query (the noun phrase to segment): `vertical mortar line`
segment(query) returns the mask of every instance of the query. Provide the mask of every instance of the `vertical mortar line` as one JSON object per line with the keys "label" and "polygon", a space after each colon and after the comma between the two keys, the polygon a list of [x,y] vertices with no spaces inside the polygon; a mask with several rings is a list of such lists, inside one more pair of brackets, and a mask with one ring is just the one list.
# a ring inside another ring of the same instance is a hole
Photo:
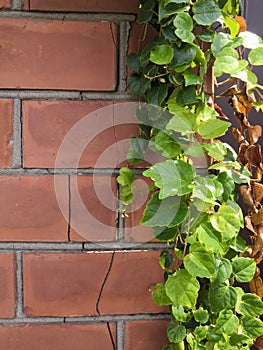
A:
{"label": "vertical mortar line", "polygon": [[130,26],[129,22],[124,21],[126,22],[120,22],[119,47],[119,82],[118,91],[121,92],[126,92],[126,87],[127,69],[126,60],[128,49],[128,42],[129,36]]}
{"label": "vertical mortar line", "polygon": [[68,241],[71,241],[70,232],[71,234],[71,177],[72,176],[68,175],[68,233],[67,231],[68,237]]}
{"label": "vertical mortar line", "polygon": [[[12,0],[11,5],[12,10],[22,10],[23,8],[23,0]],[[30,2],[29,3],[30,5]]]}
{"label": "vertical mortar line", "polygon": [[19,99],[15,99],[14,102],[13,124],[13,148],[12,163],[12,167],[15,168],[21,168],[23,165],[22,142],[22,101]]}
{"label": "vertical mortar line", "polygon": [[125,333],[125,325],[124,321],[118,321],[117,324],[117,349],[115,350],[124,350]]}
{"label": "vertical mortar line", "polygon": [[16,254],[16,317],[18,318],[22,318],[23,316],[23,274],[22,257],[22,253],[21,251],[17,251]]}

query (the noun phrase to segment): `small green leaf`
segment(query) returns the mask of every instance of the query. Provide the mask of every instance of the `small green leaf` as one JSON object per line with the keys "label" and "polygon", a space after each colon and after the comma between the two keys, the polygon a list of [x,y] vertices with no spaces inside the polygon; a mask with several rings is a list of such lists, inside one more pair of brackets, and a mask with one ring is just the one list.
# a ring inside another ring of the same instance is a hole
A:
{"label": "small green leaf", "polygon": [[173,304],[172,309],[172,313],[175,318],[176,321],[179,322],[186,322],[188,317],[188,313],[186,313],[185,314],[184,309],[181,305],[179,306],[174,306]]}
{"label": "small green leaf", "polygon": [[243,316],[242,318],[241,316],[242,333],[253,339],[255,339],[263,334],[263,322],[258,319],[247,316]]}
{"label": "small green leaf", "polygon": [[185,194],[190,193],[192,190],[190,185],[195,175],[195,170],[192,165],[185,162],[181,160],[176,160],[174,161],[169,159],[163,162],[157,164],[153,166],[148,170],[144,171],[143,175],[147,177],[151,177],[155,184],[160,190],[159,198],[162,199],[172,196],[177,195],[181,196]]}
{"label": "small green leaf", "polygon": [[135,176],[132,171],[128,168],[124,168],[126,167],[120,169],[120,174],[117,178],[117,181],[121,186],[120,192],[121,196],[121,200],[124,204],[128,205],[129,204],[133,201],[133,183]]}
{"label": "small green leaf", "polygon": [[163,269],[169,269],[172,264],[174,260],[174,258],[172,254],[167,250],[163,250],[160,255],[159,260],[160,265],[162,268]]}
{"label": "small green leaf", "polygon": [[234,18],[230,16],[224,15],[223,18],[225,25],[230,29],[231,37],[234,38],[238,35],[240,27],[239,23]]}
{"label": "small green leaf", "polygon": [[163,65],[168,64],[172,61],[174,54],[172,47],[168,45],[158,45],[151,51],[150,56],[150,60],[154,63],[159,65]]}
{"label": "small green leaf", "polygon": [[[196,336],[197,340],[202,340],[206,338],[208,329],[208,326],[197,326],[194,331],[194,335]],[[203,349],[205,350],[206,348],[204,347]],[[201,350],[203,348],[199,349]]]}
{"label": "small green leaf", "polygon": [[150,87],[150,81],[144,77],[137,74],[133,74],[129,77],[128,82],[128,90],[132,92],[134,95],[135,96],[141,96],[145,94],[146,92]]}
{"label": "small green leaf", "polygon": [[227,150],[223,142],[217,141],[218,142],[208,143],[202,143],[202,146],[210,157],[212,157],[220,161],[221,160],[223,160],[225,155],[227,154]]}
{"label": "small green leaf", "polygon": [[214,39],[211,46],[211,50],[214,56],[216,57],[217,55],[223,48],[231,43],[231,36],[228,34],[220,32],[220,33],[217,34]]}
{"label": "small green leaf", "polygon": [[153,0],[147,0],[142,3],[141,4],[139,8],[137,22],[140,24],[146,23],[150,21],[153,15],[153,10],[155,5],[155,1]]}
{"label": "small green leaf", "polygon": [[196,277],[198,277],[205,278],[203,277],[209,278],[213,277],[215,273],[215,261],[213,253],[212,253],[208,251],[200,244],[193,244],[190,248],[190,253],[185,257],[184,261],[184,265],[187,271],[192,275]]}
{"label": "small green leaf", "polygon": [[230,74],[234,71],[238,69],[239,65],[239,63],[237,59],[231,56],[219,56],[221,57],[217,57],[214,64],[215,77],[219,77],[224,73]]}
{"label": "small green leaf", "polygon": [[230,122],[226,122],[218,119],[214,120],[211,120],[205,121],[200,124],[197,129],[198,133],[205,139],[216,138],[224,135],[228,129],[231,125],[231,123]]}
{"label": "small green leaf", "polygon": [[183,106],[188,106],[192,104],[194,104],[198,102],[198,97],[196,91],[196,89],[194,85],[189,85],[191,86],[183,87],[182,87],[178,93],[177,97],[177,101],[178,105]]}
{"label": "small green leaf", "polygon": [[176,103],[176,99],[172,99],[168,101],[168,107],[170,112],[174,115],[170,121],[168,123],[166,128],[177,132],[188,133],[194,133],[196,130],[196,115],[189,111],[187,108],[180,106]]}
{"label": "small green leaf", "polygon": [[208,311],[203,308],[204,307],[199,307],[199,309],[195,310],[194,313],[194,317],[195,321],[200,323],[204,324],[208,321],[209,317],[209,315]]}
{"label": "small green leaf", "polygon": [[178,226],[182,224],[186,217],[188,212],[188,207],[186,203],[182,201],[180,197],[176,196],[166,198],[162,200],[158,198],[158,193],[155,193],[152,198],[147,204],[146,208],[144,212],[143,218],[140,223],[146,226],[158,227],[162,226],[171,227]]}
{"label": "small green leaf", "polygon": [[166,295],[165,286],[164,284],[156,284],[155,289],[156,290],[152,291],[152,297],[155,303],[159,306],[167,305],[171,305],[172,303],[168,296]]}
{"label": "small green leaf", "polygon": [[233,270],[235,277],[238,282],[249,282],[253,279],[255,272],[256,268],[256,264],[255,260],[250,258],[241,257],[239,258],[234,259],[232,264],[233,266]]}
{"label": "small green leaf", "polygon": [[180,269],[175,275],[170,275],[167,280],[165,284],[166,290],[167,295],[172,301],[175,306],[179,306],[181,305],[187,308],[193,308],[196,303],[200,286],[198,281],[184,269]]}
{"label": "small green leaf", "polygon": [[172,343],[180,343],[186,336],[186,329],[184,326],[180,325],[177,325],[179,324],[175,322],[171,322],[168,326],[167,330],[167,334],[168,340]]}
{"label": "small green leaf", "polygon": [[139,72],[141,67],[140,65],[140,61],[138,55],[135,53],[130,53],[127,57],[127,63],[128,69],[135,72]]}
{"label": "small green leaf", "polygon": [[224,333],[230,335],[236,333],[237,329],[239,325],[239,320],[237,316],[235,316],[231,310],[222,310],[220,313],[216,323],[216,325],[213,331],[216,334],[221,334],[223,335]]}
{"label": "small green leaf", "polygon": [[178,156],[178,155],[182,153],[182,150],[179,144],[176,142],[174,134],[170,131],[161,131],[153,138],[152,139],[150,143],[150,148],[167,158],[174,158]]}
{"label": "small green leaf", "polygon": [[229,245],[224,242],[222,242],[222,237],[220,233],[214,229],[210,223],[200,223],[202,224],[198,227],[197,232],[199,240],[206,248],[209,251],[220,254],[224,254],[229,249]]}
{"label": "small green leaf", "polygon": [[191,16],[187,13],[179,13],[175,18],[173,22],[175,27],[178,28],[184,28],[185,30],[192,31],[193,29],[193,22]]}
{"label": "small green leaf", "polygon": [[222,233],[222,239],[223,241],[227,241],[235,237],[239,231],[240,227],[240,220],[235,210],[230,206],[226,205],[222,205],[217,212],[212,215],[211,223],[214,228],[218,231]]}
{"label": "small green leaf", "polygon": [[185,81],[185,86],[194,85],[202,84],[203,82],[201,78],[193,73],[192,71],[188,70],[186,70],[183,74]]}
{"label": "small green leaf", "polygon": [[249,62],[253,65],[258,66],[263,64],[263,47],[257,47],[259,48],[252,49],[249,54],[248,57]]}
{"label": "small green leaf", "polygon": [[260,298],[256,295],[248,293],[242,296],[241,302],[238,306],[237,311],[243,315],[252,317],[261,316],[263,313],[263,303]]}
{"label": "small green leaf", "polygon": [[183,43],[180,47],[176,45],[173,46],[174,50],[174,57],[171,64],[170,63],[171,68],[175,68],[183,66],[190,66],[190,65],[195,58],[197,53],[195,47],[192,45],[187,43]]}
{"label": "small green leaf", "polygon": [[144,160],[144,155],[146,151],[148,145],[148,141],[144,139],[145,138],[138,136],[140,137],[132,137],[130,140],[130,147],[128,153],[127,158],[129,162],[135,164],[140,162]]}
{"label": "small green leaf", "polygon": [[262,44],[262,40],[257,34],[247,31],[243,32],[242,31],[239,35],[243,40],[243,46],[246,48],[250,49],[254,49],[258,47]]}
{"label": "small green leaf", "polygon": [[208,294],[209,300],[210,305],[213,312],[218,312],[222,310],[232,309],[236,306],[237,300],[237,295],[238,297],[236,290],[232,287],[225,283],[221,283],[210,289]]}
{"label": "small green leaf", "polygon": [[213,32],[207,31],[203,31],[205,32],[202,32],[198,34],[197,33],[197,37],[199,37],[202,41],[207,42],[212,42],[214,38],[215,33]]}
{"label": "small green leaf", "polygon": [[221,284],[225,282],[231,277],[232,273],[232,267],[231,263],[228,259],[222,258],[224,259],[220,260],[218,265],[216,268],[217,272],[215,277],[212,282],[216,285],[217,284]]}
{"label": "small green leaf", "polygon": [[212,24],[218,20],[221,15],[221,10],[213,0],[199,0],[194,4],[192,8],[194,15],[193,17],[196,22],[201,25],[207,26]]}
{"label": "small green leaf", "polygon": [[155,105],[160,106],[167,96],[168,94],[168,86],[165,82],[164,84],[160,84],[152,85],[150,90],[148,90],[146,97],[147,98],[147,102],[153,105]]}

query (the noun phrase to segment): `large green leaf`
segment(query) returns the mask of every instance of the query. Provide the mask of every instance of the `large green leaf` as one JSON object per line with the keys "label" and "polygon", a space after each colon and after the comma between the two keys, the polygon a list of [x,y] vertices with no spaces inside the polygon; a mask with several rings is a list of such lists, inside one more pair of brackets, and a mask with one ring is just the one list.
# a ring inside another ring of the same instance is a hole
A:
{"label": "large green leaf", "polygon": [[193,73],[191,70],[188,70],[183,73],[183,74],[185,81],[185,85],[186,87],[192,85],[202,84],[203,82],[201,78]]}
{"label": "large green leaf", "polygon": [[155,226],[157,227],[152,227],[152,231],[155,238],[160,241],[165,242],[173,240],[178,234],[178,230],[177,227],[173,227],[169,228],[167,227],[163,227]]}
{"label": "large green leaf", "polygon": [[150,60],[154,63],[159,65],[163,65],[168,64],[172,61],[174,54],[174,52],[171,46],[167,45],[158,45],[151,51],[150,56]]}
{"label": "large green leaf", "polygon": [[167,160],[164,162],[158,163],[142,173],[147,177],[151,177],[155,184],[160,190],[159,198],[162,199],[172,196],[177,195],[181,196],[190,193],[192,190],[190,184],[191,184],[195,175],[195,170],[193,166],[181,160]]}
{"label": "large green leaf", "polygon": [[254,317],[263,315],[263,303],[260,298],[256,295],[248,293],[243,295],[240,303],[237,308],[238,313],[241,313],[242,315]]}
{"label": "large green leaf", "polygon": [[241,257],[234,259],[232,264],[233,266],[233,270],[235,277],[238,282],[250,282],[253,278],[255,273],[256,267],[256,263],[254,259],[242,257]]}
{"label": "large green leaf", "polygon": [[133,74],[129,77],[128,82],[128,90],[132,92],[134,95],[135,96],[141,96],[145,94],[146,92],[150,87],[150,83],[149,79],[146,78],[137,74]]}
{"label": "large green leaf", "polygon": [[146,23],[150,21],[153,15],[153,10],[155,5],[155,1],[153,0],[147,0],[142,3],[141,4],[140,8],[139,8],[137,21],[139,24]]}
{"label": "large green leaf", "polygon": [[193,30],[193,22],[191,16],[187,13],[180,13],[175,17],[174,21],[174,25],[177,29],[175,30],[175,34],[184,42],[192,43],[195,39],[195,37],[191,31]]}
{"label": "large green leaf", "polygon": [[228,34],[220,32],[215,36],[211,46],[211,50],[214,56],[216,57],[218,53],[220,53],[222,49],[226,46],[229,46],[231,43],[231,36]]}
{"label": "large green leaf", "polygon": [[262,335],[263,333],[263,322],[258,319],[247,316],[243,316],[242,318],[241,316],[242,333],[248,336],[249,337],[254,339]]}
{"label": "large green leaf", "polygon": [[221,10],[213,0],[199,0],[193,5],[192,9],[194,14],[193,18],[198,24],[203,25],[205,26],[210,25],[217,21],[221,15]]}
{"label": "large green leaf", "polygon": [[211,251],[218,254],[222,254],[226,253],[229,248],[230,244],[226,244],[226,242],[222,242],[222,238],[221,233],[215,230],[210,223],[206,222],[204,222],[198,227],[197,232],[199,241],[205,246],[208,251]]}
{"label": "large green leaf", "polygon": [[192,275],[196,277],[200,277],[202,278],[204,277],[209,278],[213,277],[216,271],[215,268],[215,261],[213,253],[212,253],[208,251],[200,244],[193,244],[190,248],[190,253],[185,257],[184,261],[184,265],[187,271]]}
{"label": "large green leaf", "polygon": [[174,305],[179,306],[183,306],[187,308],[193,308],[196,303],[200,286],[196,278],[191,275],[185,270],[181,269],[174,275],[170,275],[167,280],[165,285],[166,289],[166,293],[172,301]]}
{"label": "large green leaf", "polygon": [[254,49],[258,47],[262,44],[262,40],[257,34],[247,31],[243,32],[242,31],[239,35],[243,40],[243,46],[246,48],[250,49]]}
{"label": "large green leaf", "polygon": [[170,322],[167,329],[167,334],[168,340],[172,343],[178,343],[182,341],[186,336],[186,328],[183,326],[175,322]]}
{"label": "large green leaf", "polygon": [[217,138],[218,137],[223,136],[231,125],[231,123],[230,122],[226,122],[218,119],[214,119],[212,120],[208,120],[203,122],[198,126],[197,130],[200,135],[205,139]]}
{"label": "large green leaf", "polygon": [[164,200],[159,199],[158,193],[155,193],[152,198],[148,203],[144,212],[143,218],[140,223],[147,226],[157,227],[161,226],[172,227],[181,225],[185,219],[187,215],[188,211],[188,207],[186,203],[182,201],[180,197],[176,196],[170,197],[163,199]]}
{"label": "large green leaf", "polygon": [[194,133],[196,130],[196,115],[191,112],[186,108],[178,105],[176,101],[176,99],[172,99],[168,101],[168,107],[170,112],[175,115],[172,118],[168,123],[166,128],[177,132],[186,133]]}
{"label": "large green leaf", "polygon": [[147,102],[153,105],[161,105],[165,98],[167,97],[168,93],[168,85],[166,84],[154,84],[156,85],[152,85],[150,90],[148,90],[146,97],[147,98]]}
{"label": "large green leaf", "polygon": [[197,103],[199,100],[197,94],[196,89],[194,85],[189,85],[191,86],[183,87],[178,91],[177,100],[178,105],[183,106],[188,106]]}
{"label": "large green leaf", "polygon": [[213,331],[216,334],[226,334],[230,335],[236,332],[239,325],[239,320],[237,316],[235,316],[231,310],[222,310],[220,313],[216,323],[216,325]]}
{"label": "large green leaf", "polygon": [[186,6],[186,1],[183,2],[181,1],[177,3],[173,1],[168,2],[170,3],[165,4],[165,2],[159,4],[159,21],[161,22],[166,20],[166,18],[172,15],[174,15],[178,13],[185,12],[189,10],[189,6],[187,4]]}
{"label": "large green leaf", "polygon": [[249,62],[253,65],[258,66],[263,64],[263,47],[257,47],[259,48],[252,49],[249,54],[248,57]]}
{"label": "large green leaf", "polygon": [[180,46],[180,47],[175,44],[173,47],[174,49],[174,57],[171,64],[169,65],[173,68],[176,68],[182,66],[188,65],[189,66],[195,58],[197,52],[194,46],[190,44],[184,43]]}
{"label": "large green leaf", "polygon": [[135,53],[130,53],[127,57],[127,63],[128,69],[134,72],[139,72],[141,68],[140,63],[140,61],[138,55]]}
{"label": "large green leaf", "polygon": [[174,158],[183,152],[182,151],[181,146],[176,142],[176,138],[173,132],[171,131],[161,131],[153,138],[152,139],[149,146],[153,150],[167,158]]}
{"label": "large green leaf", "polygon": [[225,283],[222,283],[215,286],[216,287],[211,287],[208,294],[209,300],[210,305],[213,312],[218,312],[222,310],[232,309],[236,306],[237,300],[237,295],[238,297],[236,290],[232,287]]}
{"label": "large green leaf", "polygon": [[143,161],[146,150],[149,142],[142,137],[134,137],[130,139],[130,147],[128,153],[127,158],[129,162],[135,164],[140,162]]}
{"label": "large green leaf", "polygon": [[217,57],[214,64],[214,71],[215,77],[220,77],[223,73],[230,74],[234,71],[236,71],[239,67],[239,61],[235,57],[228,55],[223,55]]}
{"label": "large green leaf", "polygon": [[239,231],[240,227],[240,219],[237,214],[235,210],[231,206],[227,205],[222,205],[217,212],[212,215],[211,222],[212,226],[218,231],[222,233],[222,241],[227,241],[235,237]]}
{"label": "large green leaf", "polygon": [[165,287],[165,285],[163,284],[156,284],[155,289],[156,290],[152,291],[152,297],[155,303],[159,306],[167,305],[171,305],[172,303],[171,301],[166,294]]}
{"label": "large green leaf", "polygon": [[231,277],[232,273],[232,266],[231,262],[227,259],[223,258],[221,261],[221,258],[217,264],[216,269],[217,271],[215,277],[212,281],[214,285],[219,284],[221,284],[225,282]]}

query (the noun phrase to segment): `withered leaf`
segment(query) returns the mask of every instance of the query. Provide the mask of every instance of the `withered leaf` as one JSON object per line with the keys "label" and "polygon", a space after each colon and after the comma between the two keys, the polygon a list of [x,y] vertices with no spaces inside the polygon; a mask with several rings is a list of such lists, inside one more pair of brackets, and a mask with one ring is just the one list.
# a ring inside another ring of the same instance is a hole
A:
{"label": "withered leaf", "polygon": [[232,133],[236,140],[240,143],[245,140],[244,136],[242,135],[238,128],[232,128]]}
{"label": "withered leaf", "polygon": [[257,349],[259,350],[263,350],[263,335],[258,338],[256,340],[254,344]]}
{"label": "withered leaf", "polygon": [[246,165],[248,162],[247,155],[246,157],[246,152],[248,148],[248,145],[244,144],[241,144],[239,148],[238,156],[238,160],[244,165]]}
{"label": "withered leaf", "polygon": [[263,208],[259,209],[257,213],[256,213],[251,216],[251,220],[254,225],[262,225],[263,223]]}
{"label": "withered leaf", "polygon": [[245,222],[246,228],[255,234],[256,234],[256,232],[251,220],[251,216],[245,216]]}
{"label": "withered leaf", "polygon": [[245,21],[244,17],[240,16],[236,16],[235,19],[238,22],[239,26],[239,33],[244,32],[247,30],[246,19]]}
{"label": "withered leaf", "polygon": [[253,207],[254,203],[252,195],[251,187],[246,185],[242,185],[241,187],[240,185],[240,193],[243,200],[245,204],[250,205],[248,206]]}
{"label": "withered leaf", "polygon": [[248,147],[245,153],[245,156],[250,164],[259,168],[262,161],[261,149],[260,145],[252,145]]}
{"label": "withered leaf", "polygon": [[254,183],[254,193],[255,199],[259,204],[263,198],[263,185],[259,183]]}
{"label": "withered leaf", "polygon": [[258,295],[261,298],[263,298],[263,283],[261,277],[257,276],[259,277],[255,277],[252,281],[249,282],[250,291],[254,294]]}
{"label": "withered leaf", "polygon": [[228,118],[225,114],[220,106],[215,103],[214,104],[214,108],[217,113],[218,113],[221,118],[228,119]]}
{"label": "withered leaf", "polygon": [[248,131],[250,144],[254,144],[257,143],[258,139],[262,136],[262,127],[260,125],[257,125],[253,126],[248,126]]}

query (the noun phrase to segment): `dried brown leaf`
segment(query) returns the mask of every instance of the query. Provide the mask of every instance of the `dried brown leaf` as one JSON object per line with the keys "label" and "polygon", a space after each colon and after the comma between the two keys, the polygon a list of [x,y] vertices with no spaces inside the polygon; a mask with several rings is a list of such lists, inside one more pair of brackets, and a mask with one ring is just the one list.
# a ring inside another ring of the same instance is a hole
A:
{"label": "dried brown leaf", "polygon": [[246,185],[242,185],[241,187],[240,185],[240,192],[242,199],[243,200],[245,204],[249,205],[251,207],[255,206],[254,205],[254,203],[252,195],[251,187]]}
{"label": "dried brown leaf", "polygon": [[262,127],[260,125],[257,125],[253,126],[248,126],[248,131],[250,144],[254,144],[257,143],[258,139],[262,136]]}
{"label": "dried brown leaf", "polygon": [[247,30],[246,19],[245,21],[244,17],[240,16],[236,16],[235,19],[238,22],[239,26],[239,33],[244,32]]}
{"label": "dried brown leaf", "polygon": [[263,225],[263,208],[262,208],[257,211],[259,212],[257,212],[251,216],[251,222],[255,225]]}
{"label": "dried brown leaf", "polygon": [[252,281],[249,282],[250,291],[254,294],[258,295],[261,298],[263,298],[263,283],[261,277],[257,276],[259,277],[254,277]]}
{"label": "dried brown leaf", "polygon": [[244,144],[241,144],[239,148],[238,156],[238,160],[244,165],[246,165],[248,162],[248,160],[246,156],[246,152],[248,148],[248,145]]}
{"label": "dried brown leaf", "polygon": [[255,199],[259,204],[262,201],[263,197],[263,185],[259,183],[254,183],[253,188],[254,186],[254,193]]}
{"label": "dried brown leaf", "polygon": [[244,136],[242,135],[238,128],[232,128],[232,133],[236,140],[240,143],[245,140]]}
{"label": "dried brown leaf", "polygon": [[256,234],[256,232],[251,220],[251,216],[245,216],[245,222],[246,228],[255,234]]}
{"label": "dried brown leaf", "polygon": [[248,147],[245,153],[245,156],[250,164],[257,167],[261,167],[260,166],[262,162],[261,148],[260,145],[252,145]]}

